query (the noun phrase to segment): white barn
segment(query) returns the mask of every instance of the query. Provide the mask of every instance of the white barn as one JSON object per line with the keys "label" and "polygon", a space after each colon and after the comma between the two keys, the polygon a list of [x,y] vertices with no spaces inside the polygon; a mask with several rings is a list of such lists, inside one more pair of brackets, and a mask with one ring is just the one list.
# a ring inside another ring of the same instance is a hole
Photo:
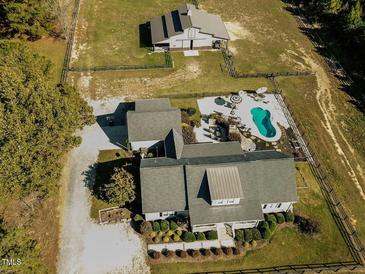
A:
{"label": "white barn", "polygon": [[177,9],[162,16],[152,18],[150,22],[151,28],[151,37],[154,51],[171,50],[190,50],[220,48],[222,44],[230,39],[228,32],[220,16],[208,13],[200,9],[196,9],[194,5],[186,4]]}

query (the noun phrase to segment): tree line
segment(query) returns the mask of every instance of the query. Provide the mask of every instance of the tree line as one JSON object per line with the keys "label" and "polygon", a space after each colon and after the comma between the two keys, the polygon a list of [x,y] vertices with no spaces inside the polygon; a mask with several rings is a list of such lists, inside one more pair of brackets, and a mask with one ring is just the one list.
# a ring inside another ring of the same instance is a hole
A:
{"label": "tree line", "polygon": [[0,0],[0,34],[4,37],[13,37],[26,36],[32,39],[38,39],[38,38],[50,35],[55,36],[64,36],[67,30],[67,11],[72,8],[73,0]]}
{"label": "tree line", "polygon": [[365,68],[365,62],[362,61],[365,59],[365,0],[294,0],[304,11],[307,17],[313,23],[319,24],[324,38],[332,50],[346,67],[351,70],[364,72]]}

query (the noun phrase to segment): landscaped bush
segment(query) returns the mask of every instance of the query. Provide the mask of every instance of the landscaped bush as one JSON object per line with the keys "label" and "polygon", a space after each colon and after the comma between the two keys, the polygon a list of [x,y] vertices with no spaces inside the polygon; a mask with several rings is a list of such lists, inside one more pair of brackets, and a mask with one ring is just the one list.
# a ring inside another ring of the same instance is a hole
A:
{"label": "landscaped bush", "polygon": [[178,250],[177,252],[178,256],[182,258],[186,258],[187,256],[187,252],[184,250]]}
{"label": "landscaped bush", "polygon": [[200,252],[197,250],[192,250],[191,256],[194,258],[196,258],[200,256]]}
{"label": "landscaped bush", "polygon": [[269,223],[269,227],[272,232],[275,230],[277,225],[275,221],[270,220],[268,223]]}
{"label": "landscaped bush", "polygon": [[182,129],[182,134],[184,142],[184,144],[193,144],[197,143],[197,141],[195,133],[192,126],[191,128],[190,124],[189,126],[183,126]]}
{"label": "landscaped bush", "polygon": [[161,231],[165,232],[169,230],[170,229],[169,222],[166,220],[162,220],[160,226]]}
{"label": "landscaped bush", "polygon": [[143,235],[147,235],[151,232],[153,231],[151,222],[147,221],[146,221],[142,222],[142,223],[140,227],[140,231]]}
{"label": "landscaped bush", "polygon": [[176,230],[179,228],[175,221],[171,220],[170,223],[170,229],[175,231]]}
{"label": "landscaped bush", "polygon": [[159,236],[157,236],[153,238],[153,242],[155,243],[159,243],[161,239]]}
{"label": "landscaped bush", "polygon": [[203,255],[207,257],[211,256],[211,252],[210,249],[204,249],[203,251]]}
{"label": "landscaped bush", "polygon": [[252,236],[253,240],[261,240],[262,236],[261,238],[261,234],[260,231],[256,228],[254,228],[250,231],[252,231]]}
{"label": "landscaped bush", "polygon": [[186,110],[188,111],[186,111],[189,116],[193,116],[196,112],[196,109],[191,107]]}
{"label": "landscaped bush", "polygon": [[234,248],[233,250],[233,254],[236,255],[240,255],[241,253],[241,252],[240,248]]}
{"label": "landscaped bush", "polygon": [[218,236],[217,231],[213,230],[212,231],[208,231],[206,234],[206,238],[209,240],[217,240],[218,238]]}
{"label": "landscaped bush", "polygon": [[281,213],[276,213],[276,220],[278,224],[281,224],[285,222],[285,218],[283,214]]}
{"label": "landscaped bush", "polygon": [[236,230],[235,233],[235,237],[237,241],[244,241],[244,231],[242,230]]}
{"label": "landscaped bush", "polygon": [[170,237],[166,236],[163,237],[163,242],[166,243],[168,243],[170,241]]}
{"label": "landscaped bush", "polygon": [[166,235],[170,237],[170,236],[174,235],[174,231],[170,230],[168,231],[167,231]]}
{"label": "landscaped bush", "polygon": [[153,231],[158,232],[160,231],[160,226],[159,222],[155,221],[154,221],[152,225]]}
{"label": "landscaped bush", "polygon": [[293,223],[294,221],[294,214],[291,212],[289,211],[285,213],[285,221],[288,222]]}
{"label": "landscaped bush", "polygon": [[191,232],[184,232],[182,236],[182,240],[186,242],[194,242],[196,240],[195,235]]}
{"label": "landscaped bush", "polygon": [[276,222],[276,218],[274,214],[265,214],[265,219],[267,222],[271,221]]}
{"label": "landscaped bush", "polygon": [[157,233],[153,231],[149,233],[149,235],[152,239],[153,238],[157,236]]}
{"label": "landscaped bush", "polygon": [[231,247],[226,247],[225,250],[225,254],[229,256],[233,254],[233,251]]}
{"label": "landscaped bush", "polygon": [[301,232],[307,234],[311,235],[316,233],[320,232],[320,225],[318,221],[307,218],[300,216],[295,216],[295,223],[298,227]]}
{"label": "landscaped bush", "polygon": [[190,125],[190,119],[188,113],[185,111],[181,111],[181,122],[187,125]]}
{"label": "landscaped bush", "polygon": [[201,232],[198,232],[196,235],[196,239],[199,241],[203,241],[206,240],[205,234]]}
{"label": "landscaped bush", "polygon": [[156,260],[160,258],[161,257],[161,253],[157,251],[153,251],[152,254],[152,258]]}
{"label": "landscaped bush", "polygon": [[250,244],[248,242],[244,242],[243,247],[246,249],[250,248]]}
{"label": "landscaped bush", "polygon": [[182,235],[183,231],[180,229],[179,228],[176,232],[177,235],[180,236]]}
{"label": "landscaped bush", "polygon": [[174,252],[170,250],[168,250],[165,255],[167,258],[172,258],[174,256]]}
{"label": "landscaped bush", "polygon": [[173,237],[173,240],[177,242],[178,241],[180,241],[180,236],[175,234]]}
{"label": "landscaped bush", "polygon": [[222,249],[220,248],[212,248],[212,250],[213,254],[217,256],[221,256],[223,253]]}
{"label": "landscaped bush", "polygon": [[254,240],[253,239],[250,243],[253,248],[257,246],[257,242]]}
{"label": "landscaped bush", "polygon": [[162,237],[164,234],[164,232],[160,231],[156,234],[160,237]]}
{"label": "landscaped bush", "polygon": [[263,221],[259,222],[259,223],[258,227],[260,231],[267,228],[268,230],[269,226],[269,225],[267,221]]}
{"label": "landscaped bush", "polygon": [[233,132],[229,133],[228,137],[228,141],[236,141],[241,142],[241,135],[238,133]]}
{"label": "landscaped bush", "polygon": [[251,229],[244,229],[244,239],[246,242],[250,242],[253,238]]}
{"label": "landscaped bush", "polygon": [[135,222],[143,222],[144,220],[144,219],[140,214],[136,214],[133,219]]}
{"label": "landscaped bush", "polygon": [[270,239],[271,235],[271,230],[268,228],[264,227],[261,231],[262,238],[268,240],[266,239]]}

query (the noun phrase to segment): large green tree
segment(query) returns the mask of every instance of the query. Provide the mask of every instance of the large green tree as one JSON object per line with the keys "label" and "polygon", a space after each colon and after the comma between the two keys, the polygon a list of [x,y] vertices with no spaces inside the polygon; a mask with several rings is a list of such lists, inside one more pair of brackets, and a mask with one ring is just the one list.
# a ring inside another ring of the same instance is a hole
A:
{"label": "large green tree", "polygon": [[51,63],[44,58],[34,53],[27,47],[22,44],[8,41],[0,41],[0,194],[14,193],[22,195],[35,191],[45,194],[55,186],[61,170],[60,159],[67,151],[80,143],[80,138],[73,135],[77,129],[81,129],[84,125],[93,123],[94,119],[91,109],[74,88],[68,86],[54,85],[51,76]]}
{"label": "large green tree", "polygon": [[40,259],[40,250],[36,241],[26,234],[26,232],[24,228],[7,225],[0,220],[0,273],[9,273],[30,274],[37,273],[41,274],[47,272]]}
{"label": "large green tree", "polygon": [[24,34],[33,37],[40,37],[46,35],[54,29],[55,15],[53,14],[49,0],[0,0],[0,26],[3,33],[11,36]]}

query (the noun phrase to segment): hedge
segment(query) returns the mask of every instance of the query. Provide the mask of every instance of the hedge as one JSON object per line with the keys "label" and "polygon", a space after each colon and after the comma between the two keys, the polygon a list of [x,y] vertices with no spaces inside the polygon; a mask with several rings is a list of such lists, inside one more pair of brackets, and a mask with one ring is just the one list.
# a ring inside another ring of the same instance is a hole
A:
{"label": "hedge", "polygon": [[253,238],[252,232],[251,229],[244,229],[244,239],[246,242],[250,242]]}
{"label": "hedge", "polygon": [[269,227],[269,225],[267,221],[261,221],[258,226],[258,227],[260,231],[266,229],[270,228]]}
{"label": "hedge", "polygon": [[174,235],[173,238],[173,240],[177,242],[178,241],[180,240],[180,236],[178,235]]}
{"label": "hedge", "polygon": [[271,231],[270,229],[265,227],[266,228],[263,228],[261,232],[262,238],[268,240],[266,239],[270,239],[271,235]]}
{"label": "hedge", "polygon": [[179,229],[176,231],[176,233],[179,237],[180,236],[182,235],[183,231]]}
{"label": "hedge", "polygon": [[206,240],[205,234],[201,232],[198,232],[196,235],[196,239],[199,241],[203,241]]}
{"label": "hedge", "polygon": [[163,241],[164,243],[168,243],[170,240],[171,239],[167,236],[165,236],[164,238],[163,236]]}
{"label": "hedge", "polygon": [[275,230],[277,225],[275,221],[270,220],[268,223],[269,223],[269,227],[272,232]]}
{"label": "hedge", "polygon": [[194,242],[196,240],[195,235],[191,232],[185,232],[184,234],[183,232],[182,239],[183,241],[188,242]]}
{"label": "hedge", "polygon": [[265,219],[267,222],[272,221],[276,223],[276,218],[274,214],[265,214]]}
{"label": "hedge", "polygon": [[244,231],[242,230],[236,230],[235,233],[235,237],[237,241],[244,241]]}
{"label": "hedge", "polygon": [[291,212],[289,211],[285,213],[285,221],[288,222],[293,223],[294,221],[294,214]]}
{"label": "hedge", "polygon": [[170,236],[174,235],[174,231],[170,230],[168,231],[167,231],[166,235],[169,236]]}
{"label": "hedge", "polygon": [[146,221],[142,222],[142,223],[140,227],[140,232],[145,235],[146,235],[153,231],[151,222],[147,221]]}
{"label": "hedge", "polygon": [[283,214],[281,213],[276,213],[276,220],[278,224],[281,224],[285,222],[285,218]]}
{"label": "hedge", "polygon": [[166,220],[162,220],[160,226],[161,231],[165,232],[169,230],[170,228],[169,222]]}
{"label": "hedge", "polygon": [[254,228],[250,231],[252,231],[252,236],[253,240],[261,240],[262,236],[261,238],[261,234],[260,231],[256,228]]}
{"label": "hedge", "polygon": [[155,221],[154,221],[152,225],[153,231],[158,232],[161,230],[160,227],[160,226],[159,222]]}
{"label": "hedge", "polygon": [[218,238],[218,236],[217,231],[213,230],[209,231],[206,233],[206,238],[209,240],[217,240]]}
{"label": "hedge", "polygon": [[170,229],[173,230],[177,230],[179,227],[175,221],[171,220],[170,223]]}

